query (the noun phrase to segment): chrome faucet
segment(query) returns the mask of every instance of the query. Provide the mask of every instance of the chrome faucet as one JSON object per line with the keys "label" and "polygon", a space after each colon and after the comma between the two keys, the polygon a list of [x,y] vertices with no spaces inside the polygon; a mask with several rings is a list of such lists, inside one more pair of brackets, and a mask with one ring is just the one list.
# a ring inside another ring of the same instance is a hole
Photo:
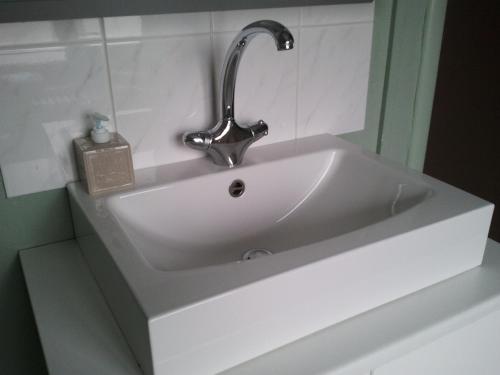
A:
{"label": "chrome faucet", "polygon": [[234,118],[234,97],[238,66],[242,56],[248,44],[256,34],[263,33],[269,34],[274,38],[278,51],[292,49],[294,42],[293,36],[287,28],[278,22],[267,20],[261,20],[248,25],[234,39],[226,55],[223,69],[222,84],[222,119],[210,130],[184,134],[183,140],[184,144],[194,149],[206,151],[216,164],[226,166],[231,168],[241,163],[248,147],[254,142],[268,134],[268,126],[263,120],[259,120],[256,124],[248,127],[238,125]]}

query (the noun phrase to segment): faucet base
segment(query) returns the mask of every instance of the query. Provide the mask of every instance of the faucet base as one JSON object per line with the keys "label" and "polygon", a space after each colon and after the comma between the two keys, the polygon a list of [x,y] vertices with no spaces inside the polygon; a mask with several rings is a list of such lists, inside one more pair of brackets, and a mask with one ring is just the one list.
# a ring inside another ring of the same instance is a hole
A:
{"label": "faucet base", "polygon": [[212,129],[207,131],[190,133],[185,134],[183,138],[184,144],[194,149],[204,151],[211,157],[215,164],[231,168],[240,164],[248,147],[254,142],[268,134],[268,126],[263,120],[259,120],[257,124],[248,127],[244,127],[237,124],[234,118],[225,118]]}

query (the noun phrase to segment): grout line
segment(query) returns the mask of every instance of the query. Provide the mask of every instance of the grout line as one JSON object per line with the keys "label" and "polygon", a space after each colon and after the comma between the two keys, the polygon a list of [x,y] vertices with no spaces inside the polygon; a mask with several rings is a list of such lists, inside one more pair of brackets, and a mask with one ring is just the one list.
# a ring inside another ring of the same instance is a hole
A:
{"label": "grout line", "polygon": [[301,36],[303,16],[303,6],[299,10],[299,25],[298,30],[297,41],[295,42],[297,50],[297,56],[296,79],[296,85],[295,89],[296,93],[295,104],[295,121],[294,138],[298,140],[299,132],[299,96],[300,92],[299,85],[300,87],[301,67]]}
{"label": "grout line", "polygon": [[106,40],[109,44],[113,44],[133,42],[138,42],[150,40],[158,40],[178,38],[188,37],[205,36],[212,32],[210,30],[206,32],[192,33],[171,34],[161,35],[138,36],[132,37],[112,37]]}
{"label": "grout line", "polygon": [[107,76],[108,88],[110,96],[110,101],[112,114],[113,124],[114,122],[116,132],[119,132],[117,119],[116,115],[116,111],[114,97],[112,82],[111,76],[111,72],[109,59],[108,42],[107,44],[106,32],[104,22],[104,18],[99,18],[99,24],[100,24],[103,41],[104,54],[105,58],[106,70]]}
{"label": "grout line", "polygon": [[[234,30],[229,30],[217,31],[213,31],[213,34],[216,35],[230,34],[234,35],[238,34],[241,30],[242,29],[236,29]],[[292,28],[291,26],[290,28]]]}
{"label": "grout line", "polygon": [[0,53],[3,52],[30,50],[44,49],[57,48],[63,48],[69,46],[83,46],[87,45],[90,46],[95,45],[99,45],[103,43],[103,38],[93,38],[85,40],[60,42],[46,42],[36,43],[12,45],[0,46]]}
{"label": "grout line", "polygon": [[214,28],[214,24],[213,11],[209,12],[210,18],[210,79],[209,84],[211,85],[210,92],[212,96],[211,100],[212,112],[212,120],[216,122],[219,116],[218,111],[218,87],[219,83],[217,79],[217,69],[215,65],[215,55]]}
{"label": "grout line", "polygon": [[[370,24],[374,22],[374,19],[363,21],[337,22],[335,23],[315,24],[316,25],[310,24],[306,24],[302,25],[303,19],[302,11],[303,7],[300,7],[300,20],[298,25],[285,25],[288,29],[301,28],[312,28],[310,29],[326,27],[342,26],[351,25],[366,24]],[[211,31],[217,35],[222,34],[226,34],[230,33],[234,34],[238,33],[241,29],[227,29],[229,30]]]}
{"label": "grout line", "polygon": [[[25,44],[13,44],[2,46],[0,46],[0,51],[10,51],[47,48],[56,47],[61,47],[77,45],[85,45],[100,44],[104,42],[111,44],[117,43],[138,42],[145,40],[152,40],[178,38],[186,37],[203,36],[209,34],[219,35],[222,34],[235,34],[239,32],[239,30],[235,30],[213,31],[213,23],[212,12],[210,12],[210,30],[206,32],[159,35],[120,37],[113,37],[104,39],[104,37],[98,38],[91,38],[83,40],[62,41],[50,42],[29,43]],[[372,20],[368,21],[364,21],[337,23],[310,25],[302,25],[286,26],[291,29],[296,28],[304,28],[309,29],[339,26],[363,24],[369,24],[375,22]],[[302,9],[301,7],[300,15],[302,24]],[[104,32],[104,27],[101,25],[102,32]]]}
{"label": "grout line", "polygon": [[373,18],[372,20],[361,21],[341,22],[329,23],[321,24],[307,25],[309,24],[301,25],[301,27],[310,29],[326,27],[343,26],[349,25],[370,24],[374,22]]}

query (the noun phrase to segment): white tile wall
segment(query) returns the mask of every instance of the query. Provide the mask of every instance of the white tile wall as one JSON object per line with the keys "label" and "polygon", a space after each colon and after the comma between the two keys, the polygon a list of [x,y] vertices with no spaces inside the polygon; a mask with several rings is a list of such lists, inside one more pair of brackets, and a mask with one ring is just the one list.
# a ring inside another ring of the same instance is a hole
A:
{"label": "white tile wall", "polygon": [[300,20],[301,8],[295,7],[289,8],[260,9],[213,12],[212,13],[213,32],[217,32],[238,31],[249,24],[256,21],[265,19],[274,20],[281,23],[289,28],[299,26],[300,24]]}
{"label": "white tile wall", "polygon": [[360,3],[358,4],[343,4],[332,6],[329,5],[325,6],[314,6],[302,8],[302,25],[305,26],[331,25],[338,24],[365,22],[373,22],[373,3],[367,4]]}
{"label": "white tile wall", "polygon": [[105,30],[107,39],[128,38],[141,38],[167,36],[183,35],[210,33],[210,13],[204,12],[198,13],[169,14],[142,16],[114,17],[104,19]]}
{"label": "white tile wall", "polygon": [[205,129],[213,118],[210,85],[210,34],[196,36],[182,36],[133,42],[110,43],[108,47],[113,94],[117,121],[121,133],[132,144],[134,168],[140,168],[199,157],[199,153],[182,145],[181,136],[187,129]]}
{"label": "white tile wall", "polygon": [[301,137],[324,133],[333,133],[338,134],[361,130],[364,126],[366,107],[366,97],[370,59],[371,39],[366,36],[371,34],[372,25],[368,23],[360,23],[304,28],[301,33],[300,58],[300,73],[298,91],[298,136]]}
{"label": "white tile wall", "polygon": [[0,47],[10,46],[17,47],[24,45],[43,43],[63,43],[101,39],[101,30],[98,19],[83,19],[79,20],[43,21],[32,22],[12,23],[0,24]]}
{"label": "white tile wall", "polygon": [[96,111],[111,115],[109,88],[106,76],[106,67],[102,44],[81,44],[64,46],[9,50],[0,50],[0,163],[7,195],[12,196],[57,188],[77,178],[76,170],[73,161],[72,139],[85,133],[88,127],[86,114]]}
{"label": "white tile wall", "polygon": [[338,134],[362,129],[365,115],[373,18],[373,3],[311,7],[143,16],[5,24],[0,24],[0,164],[8,197],[60,187],[76,179],[71,140],[87,132],[90,126],[85,116],[88,112],[99,111],[117,120],[116,127],[132,144],[135,169],[203,156],[183,146],[179,138],[184,131],[210,128],[216,121],[220,96],[219,77],[227,47],[238,31],[248,23],[261,19],[274,19],[290,28],[295,38],[296,46],[292,51],[277,52],[269,36],[257,36],[248,47],[239,69],[235,105],[237,120],[240,124],[249,124],[262,118],[270,125],[270,135],[260,140],[260,144],[327,132]]}

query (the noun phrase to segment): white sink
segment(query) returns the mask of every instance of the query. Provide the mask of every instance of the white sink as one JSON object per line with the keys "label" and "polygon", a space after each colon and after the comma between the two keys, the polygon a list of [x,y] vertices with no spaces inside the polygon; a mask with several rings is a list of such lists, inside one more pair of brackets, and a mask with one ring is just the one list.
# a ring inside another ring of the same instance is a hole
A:
{"label": "white sink", "polygon": [[[436,180],[385,161],[333,136],[324,135],[253,148],[247,153],[245,165],[234,169],[222,169],[203,159],[136,171],[137,186],[134,190],[95,199],[85,193],[80,184],[69,185],[79,244],[121,327],[146,374],[198,374],[216,373],[321,329],[477,266],[481,263],[493,208],[491,204]],[[232,197],[227,189],[235,179],[245,182],[245,191],[241,197]],[[242,260],[248,250],[258,250],[254,259]]]}

